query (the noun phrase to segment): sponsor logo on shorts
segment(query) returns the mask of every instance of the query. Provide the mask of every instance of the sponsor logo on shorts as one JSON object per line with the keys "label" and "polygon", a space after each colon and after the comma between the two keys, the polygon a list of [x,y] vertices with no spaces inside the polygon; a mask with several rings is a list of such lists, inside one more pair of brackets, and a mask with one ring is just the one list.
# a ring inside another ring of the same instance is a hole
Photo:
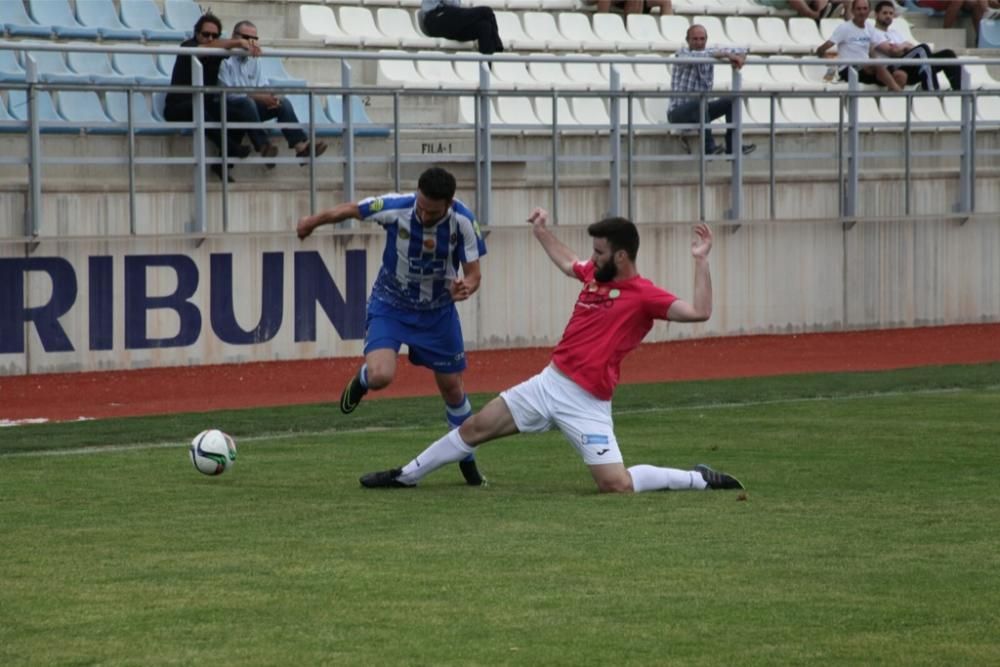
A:
{"label": "sponsor logo on shorts", "polygon": [[595,434],[581,434],[581,444],[585,446],[590,445],[609,445],[609,438],[607,435]]}
{"label": "sponsor logo on shorts", "polygon": [[610,450],[609,448],[605,448],[605,449],[598,450],[596,453],[598,456],[602,456]]}

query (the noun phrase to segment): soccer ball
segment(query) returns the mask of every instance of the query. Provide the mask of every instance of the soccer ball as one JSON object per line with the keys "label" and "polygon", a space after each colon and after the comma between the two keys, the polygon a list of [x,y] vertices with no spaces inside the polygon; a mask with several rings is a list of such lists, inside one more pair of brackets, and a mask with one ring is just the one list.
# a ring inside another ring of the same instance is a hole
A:
{"label": "soccer ball", "polygon": [[193,439],[189,450],[192,463],[197,470],[204,474],[213,476],[222,474],[234,464],[237,455],[237,451],[235,443],[231,436],[217,429],[209,429],[201,432]]}

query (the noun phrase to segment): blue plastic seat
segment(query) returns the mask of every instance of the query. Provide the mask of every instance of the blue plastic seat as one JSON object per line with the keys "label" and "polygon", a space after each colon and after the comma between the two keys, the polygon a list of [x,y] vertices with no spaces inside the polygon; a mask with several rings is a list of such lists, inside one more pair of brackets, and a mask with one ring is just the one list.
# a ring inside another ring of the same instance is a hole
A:
{"label": "blue plastic seat", "polygon": [[932,8],[923,7],[917,4],[915,0],[903,0],[902,3],[906,11],[920,13],[930,16],[943,15],[943,12],[940,12]]}
{"label": "blue plastic seat", "polygon": [[1,0],[0,5],[0,24],[10,36],[24,36],[48,38],[52,36],[54,30],[49,26],[42,26],[31,19],[27,14],[21,0]]}
{"label": "blue plastic seat", "polygon": [[1000,48],[1000,19],[985,19],[980,22],[978,48],[996,49]]}
{"label": "blue plastic seat", "polygon": [[7,107],[1,96],[0,99],[0,132],[23,132],[24,128],[23,125],[19,126],[13,124],[19,122],[10,113],[7,109]]}
{"label": "blue plastic seat", "polygon": [[260,62],[263,73],[271,85],[275,86],[300,87],[305,87],[307,84],[306,80],[293,77],[285,70],[281,58],[277,57],[269,57],[265,56],[260,58]]}
{"label": "blue plastic seat", "polygon": [[[78,133],[78,128],[68,127],[64,120],[56,110],[49,92],[36,90],[35,93],[38,104],[39,119],[41,123],[59,123],[54,127],[42,127],[41,131],[45,133]],[[8,91],[8,105],[12,116],[17,120],[28,121],[28,107],[27,94],[25,90],[12,90]]]}
{"label": "blue plastic seat", "polygon": [[81,25],[74,16],[67,0],[27,0],[27,7],[30,15],[38,24],[51,27],[57,37],[74,39],[78,38],[91,39],[96,39],[100,36],[96,28]]}
{"label": "blue plastic seat", "polygon": [[165,76],[157,67],[155,58],[150,54],[126,53],[112,53],[111,64],[115,71],[131,78],[141,85],[167,85],[170,81],[169,76]]}
{"label": "blue plastic seat", "polygon": [[[113,121],[124,125],[127,133],[128,111],[128,95],[124,92],[105,92],[105,105],[108,114]],[[158,124],[162,122],[153,116],[145,95],[137,92],[133,94],[133,120],[134,126],[145,124]],[[176,133],[172,129],[161,127],[135,127],[135,134],[167,134]]]}
{"label": "blue plastic seat", "polygon": [[[37,62],[38,81],[49,83],[86,83],[90,81],[88,76],[71,71],[67,66],[62,52],[48,51],[26,51],[22,58],[23,67],[27,70],[27,60],[29,56]],[[36,43],[30,42],[22,43],[27,47]]]}
{"label": "blue plastic seat", "polygon": [[[374,126],[359,96],[353,95],[351,99],[351,112],[354,135],[359,136],[375,136],[384,137],[390,135],[389,128]],[[335,124],[343,125],[344,121],[342,99],[342,95],[328,95],[327,100],[327,111],[330,118]]]}
{"label": "blue plastic seat", "polygon": [[16,56],[16,52],[11,50],[0,50],[0,82],[24,81],[26,76],[24,69],[18,61]]}
{"label": "blue plastic seat", "polygon": [[143,34],[141,30],[128,28],[122,24],[118,16],[112,0],[76,0],[76,6],[77,16],[81,24],[97,29],[99,35],[102,39],[125,40],[143,40]]}
{"label": "blue plastic seat", "polygon": [[189,38],[193,35],[193,28],[202,15],[202,10],[196,3],[191,0],[165,0],[164,7],[164,19],[168,26],[176,30],[183,30]]}
{"label": "blue plastic seat", "polygon": [[147,40],[170,41],[183,41],[188,37],[185,31],[172,29],[165,24],[157,6],[150,0],[121,0],[121,20],[127,27],[140,29]]}
{"label": "blue plastic seat", "polygon": [[88,52],[67,52],[67,61],[69,68],[78,74],[86,76],[92,83],[111,84],[128,84],[136,82],[133,78],[114,71],[106,54],[97,52],[86,51]]}
{"label": "blue plastic seat", "polygon": [[56,111],[69,122],[79,124],[79,129],[91,134],[116,134],[123,133],[122,129],[113,126],[112,121],[105,112],[97,93],[92,91],[63,91],[58,94]]}
{"label": "blue plastic seat", "polygon": [[[332,121],[327,115],[323,105],[323,95],[315,95],[313,99],[313,121],[316,127],[316,136],[339,136],[343,133],[342,128],[332,126]],[[304,131],[308,134],[309,115],[308,104],[308,94],[294,94],[285,97],[291,104]]]}
{"label": "blue plastic seat", "polygon": [[176,54],[159,54],[156,59],[158,69],[166,76],[169,82],[171,77],[176,59]]}

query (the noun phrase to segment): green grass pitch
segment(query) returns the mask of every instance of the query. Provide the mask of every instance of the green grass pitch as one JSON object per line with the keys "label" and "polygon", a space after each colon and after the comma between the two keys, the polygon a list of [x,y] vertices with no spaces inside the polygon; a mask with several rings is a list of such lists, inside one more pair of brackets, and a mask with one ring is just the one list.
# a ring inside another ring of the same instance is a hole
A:
{"label": "green grass pitch", "polygon": [[[616,427],[627,464],[646,463],[686,468],[702,461],[738,475],[749,487],[745,501],[735,492],[664,492],[625,496],[599,496],[579,458],[558,433],[510,438],[481,448],[478,460],[491,485],[483,490],[464,487],[457,469],[440,470],[414,490],[364,490],[356,483],[359,473],[403,464],[444,431],[439,400],[367,401],[348,418],[334,404],[21,427],[0,430],[0,665],[599,665],[831,664],[1000,665],[1000,364],[621,387],[615,400]],[[215,426],[232,433],[240,448],[235,468],[217,479],[199,475],[187,459],[187,443],[198,431]]]}

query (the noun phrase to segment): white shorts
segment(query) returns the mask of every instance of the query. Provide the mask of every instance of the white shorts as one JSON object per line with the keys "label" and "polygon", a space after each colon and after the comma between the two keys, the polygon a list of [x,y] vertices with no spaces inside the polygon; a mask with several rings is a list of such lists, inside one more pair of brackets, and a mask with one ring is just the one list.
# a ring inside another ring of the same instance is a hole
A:
{"label": "white shorts", "polygon": [[597,399],[550,365],[541,372],[528,380],[500,394],[511,413],[519,431],[526,433],[543,432],[556,426],[577,450],[587,465],[622,463],[623,459],[614,433],[611,412],[611,402]]}

